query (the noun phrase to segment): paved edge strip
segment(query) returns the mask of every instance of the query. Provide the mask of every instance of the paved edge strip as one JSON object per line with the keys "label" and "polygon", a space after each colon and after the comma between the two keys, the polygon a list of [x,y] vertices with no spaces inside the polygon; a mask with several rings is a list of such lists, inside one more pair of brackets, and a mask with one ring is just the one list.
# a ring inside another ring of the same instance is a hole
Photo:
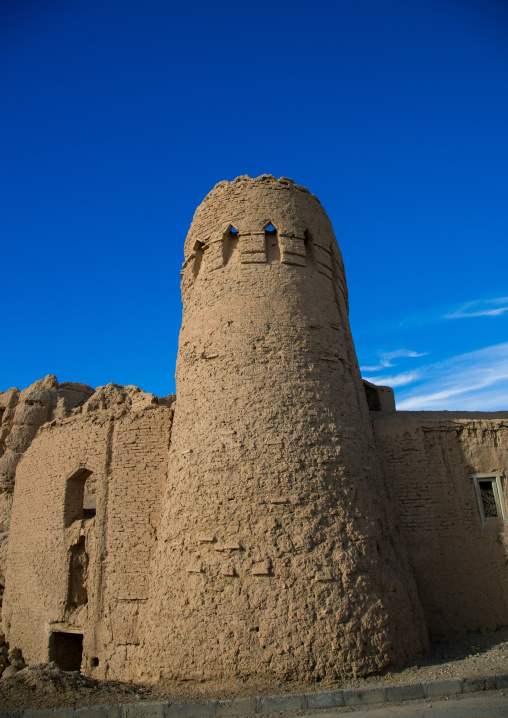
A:
{"label": "paved edge strip", "polygon": [[12,711],[0,709],[0,718],[207,718],[263,714],[296,710],[315,710],[351,706],[366,706],[376,704],[423,699],[432,699],[489,690],[508,689],[508,673],[483,676],[445,679],[433,681],[411,682],[359,688],[344,689],[332,691],[295,694],[198,702],[186,701],[178,703],[162,702],[147,702],[129,703],[111,706],[94,706],[78,708],[31,709]]}

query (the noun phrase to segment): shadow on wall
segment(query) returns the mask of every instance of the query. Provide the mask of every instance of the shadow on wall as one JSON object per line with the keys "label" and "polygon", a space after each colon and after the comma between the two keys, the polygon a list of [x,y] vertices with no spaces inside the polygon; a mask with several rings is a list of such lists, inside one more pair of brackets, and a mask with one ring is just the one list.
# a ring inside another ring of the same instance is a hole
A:
{"label": "shadow on wall", "polygon": [[399,412],[374,418],[376,439],[382,456],[390,492],[411,559],[432,639],[451,638],[473,632],[492,631],[508,625],[508,553],[507,474],[508,420],[495,418],[473,419],[466,413],[458,414],[431,412]]}

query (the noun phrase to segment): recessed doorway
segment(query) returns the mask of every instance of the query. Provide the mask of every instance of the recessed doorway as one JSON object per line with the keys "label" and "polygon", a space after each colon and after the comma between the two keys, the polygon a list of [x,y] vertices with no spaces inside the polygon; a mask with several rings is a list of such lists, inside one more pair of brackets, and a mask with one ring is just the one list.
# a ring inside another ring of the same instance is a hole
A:
{"label": "recessed doorway", "polygon": [[50,637],[49,654],[49,659],[57,664],[61,670],[68,671],[79,671],[81,667],[83,644],[83,634],[70,632],[53,632]]}

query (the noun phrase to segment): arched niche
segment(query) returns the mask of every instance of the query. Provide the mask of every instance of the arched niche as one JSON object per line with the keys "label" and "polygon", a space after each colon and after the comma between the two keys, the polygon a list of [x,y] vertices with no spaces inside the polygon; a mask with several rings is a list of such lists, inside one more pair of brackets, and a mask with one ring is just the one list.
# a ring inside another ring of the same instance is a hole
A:
{"label": "arched niche", "polygon": [[86,467],[80,466],[72,471],[66,480],[64,504],[64,524],[66,528],[76,521],[81,520],[94,518],[96,514],[96,506],[95,483],[89,479],[93,472]]}

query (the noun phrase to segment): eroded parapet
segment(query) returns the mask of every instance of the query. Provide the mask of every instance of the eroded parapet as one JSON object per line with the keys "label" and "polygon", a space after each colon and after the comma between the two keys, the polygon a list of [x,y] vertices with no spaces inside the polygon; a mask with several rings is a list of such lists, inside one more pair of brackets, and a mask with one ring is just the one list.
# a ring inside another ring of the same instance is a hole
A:
{"label": "eroded parapet", "polygon": [[283,264],[304,267],[311,264],[319,272],[330,279],[334,277],[334,267],[339,274],[343,273],[343,266],[341,260],[334,256],[333,248],[328,244],[314,241],[311,231],[302,229],[278,231],[270,221],[271,229],[249,228],[238,230],[231,224],[217,237],[209,239],[196,239],[190,252],[183,263],[182,277],[188,276],[193,282],[202,271],[211,272],[224,268],[232,260],[244,265],[269,263],[273,261],[278,261]]}
{"label": "eroded parapet", "polygon": [[[198,208],[184,248],[185,259],[182,270],[183,288],[192,286],[198,278],[213,279],[217,272],[237,265],[246,270],[275,263],[288,266],[288,271],[315,271],[331,280],[343,296],[347,307],[347,292],[342,259],[329,220],[316,197],[287,178],[277,179],[269,174],[258,178],[239,177],[232,182],[219,183]],[[247,184],[254,199],[249,205],[241,198]],[[266,198],[270,194],[270,214],[263,216],[267,206]]]}
{"label": "eroded parapet", "polygon": [[4,408],[1,419],[2,439],[0,443],[0,492],[12,493],[16,467],[22,455],[30,445],[42,425],[50,420],[67,416],[77,407],[83,404],[94,392],[92,388],[83,384],[67,382],[60,384],[54,375],[49,375],[20,392],[17,388],[11,389],[1,395],[0,406]]}

